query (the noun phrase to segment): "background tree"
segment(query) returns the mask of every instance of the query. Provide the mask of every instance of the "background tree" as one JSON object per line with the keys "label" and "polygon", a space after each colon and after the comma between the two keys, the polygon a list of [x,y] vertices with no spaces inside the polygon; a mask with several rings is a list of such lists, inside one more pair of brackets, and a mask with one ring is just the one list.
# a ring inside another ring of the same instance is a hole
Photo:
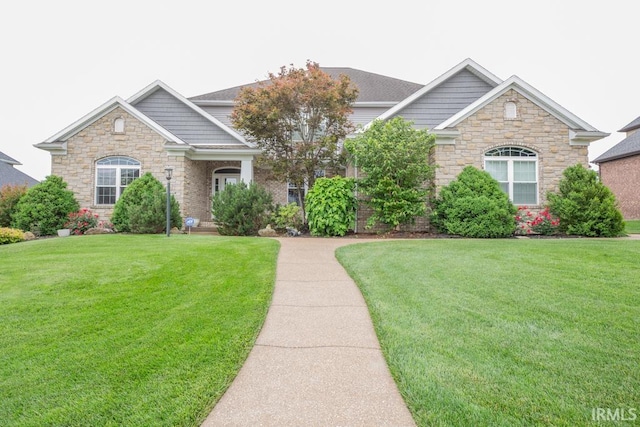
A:
{"label": "background tree", "polygon": [[0,188],[0,227],[11,227],[12,217],[18,202],[26,193],[28,188],[27,185],[5,185]]}
{"label": "background tree", "polygon": [[387,121],[376,120],[362,135],[345,142],[345,148],[353,156],[355,164],[364,176],[358,180],[358,190],[367,197],[362,201],[373,209],[373,215],[369,218],[367,226],[371,228],[377,221],[393,227],[414,222],[415,218],[426,214],[427,201],[432,188],[435,166],[430,163],[430,158],[435,142],[435,136],[430,134],[425,130],[414,129],[411,122],[398,117]]}
{"label": "background tree", "polygon": [[334,169],[343,165],[344,159],[339,144],[354,128],[348,118],[352,110],[352,103],[356,100],[358,92],[347,76],[343,75],[336,79],[322,71],[317,63],[307,61],[305,68],[281,67],[279,74],[269,73],[269,80],[262,82],[256,87],[246,87],[239,93],[231,117],[234,127],[256,142],[264,153],[258,161],[270,170],[273,179],[289,182],[299,189],[299,197],[304,213],[304,197],[301,193],[305,186],[312,187],[316,178],[316,171]]}

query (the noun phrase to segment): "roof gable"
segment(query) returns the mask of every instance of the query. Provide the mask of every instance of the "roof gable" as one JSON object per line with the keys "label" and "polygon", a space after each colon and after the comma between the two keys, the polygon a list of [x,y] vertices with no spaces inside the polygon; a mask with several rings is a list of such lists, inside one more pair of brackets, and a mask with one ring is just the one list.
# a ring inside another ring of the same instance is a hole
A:
{"label": "roof gable", "polygon": [[435,127],[435,131],[442,130],[453,127],[491,102],[506,92],[511,89],[516,91],[552,115],[565,124],[573,131],[572,140],[591,141],[603,138],[610,134],[601,132],[560,105],[518,77],[514,75],[502,83],[470,105],[439,125]]}
{"label": "roof gable", "polygon": [[412,94],[378,117],[376,119],[385,120],[394,116],[404,109],[435,90],[464,71],[468,72],[480,79],[491,87],[495,87],[502,83],[502,80],[471,59],[468,58],[450,69],[428,84]]}
{"label": "roof gable", "polygon": [[[217,131],[228,135],[239,142],[248,146],[253,147],[243,136],[217,119],[171,88],[159,80],[157,80],[127,100],[131,104],[135,106],[139,106],[146,111],[155,120],[172,131],[180,136],[189,143],[193,142],[197,143],[204,142],[197,138],[196,134],[206,137],[214,133],[213,128]],[[149,109],[143,107],[146,100],[158,94],[161,90],[176,101],[168,110],[155,112]],[[180,124],[171,117],[174,115],[185,117],[185,111],[190,113],[188,119],[191,122],[186,124]]]}
{"label": "roof gable", "polygon": [[116,96],[54,135],[47,139],[42,143],[35,145],[39,148],[46,149],[47,144],[63,143],[76,134],[118,107],[135,117],[168,140],[174,142],[181,144],[186,144],[181,139],[159,125],[120,97]]}

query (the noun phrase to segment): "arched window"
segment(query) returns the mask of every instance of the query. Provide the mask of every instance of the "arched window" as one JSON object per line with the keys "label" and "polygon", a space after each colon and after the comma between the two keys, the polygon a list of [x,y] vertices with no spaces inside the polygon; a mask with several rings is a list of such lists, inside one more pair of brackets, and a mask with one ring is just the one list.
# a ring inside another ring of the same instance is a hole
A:
{"label": "arched window", "polygon": [[124,133],[125,129],[125,120],[122,118],[120,117],[115,119],[113,124],[114,126],[114,133]]}
{"label": "arched window", "polygon": [[538,190],[537,155],[534,151],[521,147],[507,146],[493,149],[486,152],[484,159],[485,170],[495,179],[499,182],[503,190],[507,193],[514,204],[519,205],[534,205],[538,204]]}
{"label": "arched window", "polygon": [[96,204],[101,205],[111,205],[115,204],[117,200],[128,185],[136,179],[140,177],[140,170],[141,166],[140,162],[130,157],[118,156],[114,156],[101,159],[96,162],[96,189],[95,194]]}
{"label": "arched window", "polygon": [[505,110],[504,115],[505,119],[516,119],[517,117],[517,105],[515,102],[509,101],[504,104]]}

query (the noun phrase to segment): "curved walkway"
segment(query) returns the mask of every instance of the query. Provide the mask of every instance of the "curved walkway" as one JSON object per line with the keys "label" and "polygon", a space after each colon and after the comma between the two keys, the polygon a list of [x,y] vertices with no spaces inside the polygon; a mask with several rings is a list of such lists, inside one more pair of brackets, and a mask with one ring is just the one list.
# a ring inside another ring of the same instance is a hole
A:
{"label": "curved walkway", "polygon": [[226,426],[416,426],[391,376],[383,356],[364,300],[358,288],[335,258],[334,253],[337,247],[367,241],[362,240],[319,238],[281,238],[274,295],[265,323],[255,345],[235,380],[204,422],[203,427]]}

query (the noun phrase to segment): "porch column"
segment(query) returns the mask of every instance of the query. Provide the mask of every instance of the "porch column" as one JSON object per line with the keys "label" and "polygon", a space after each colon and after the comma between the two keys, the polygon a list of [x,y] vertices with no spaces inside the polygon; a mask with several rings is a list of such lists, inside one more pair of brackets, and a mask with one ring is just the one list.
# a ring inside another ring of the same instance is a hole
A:
{"label": "porch column", "polygon": [[253,160],[251,159],[249,160],[242,160],[241,163],[241,178],[240,176],[241,181],[243,181],[248,184],[252,182],[253,178],[253,166],[252,164]]}

